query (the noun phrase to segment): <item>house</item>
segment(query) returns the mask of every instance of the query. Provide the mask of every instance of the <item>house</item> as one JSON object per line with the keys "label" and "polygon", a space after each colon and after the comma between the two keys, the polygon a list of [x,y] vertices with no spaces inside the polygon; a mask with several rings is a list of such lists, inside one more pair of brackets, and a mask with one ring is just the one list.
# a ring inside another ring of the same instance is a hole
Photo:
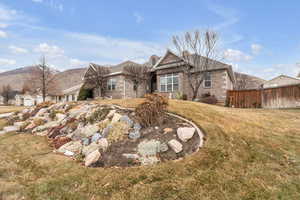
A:
{"label": "house", "polygon": [[268,81],[266,81],[263,85],[262,83],[262,88],[271,88],[285,86],[291,85],[295,85],[300,84],[300,78],[296,78],[285,75],[281,75],[279,76],[278,76]]}
{"label": "house", "polygon": [[[140,65],[131,61],[126,61],[122,63],[117,65],[111,66],[105,66],[109,68],[110,72],[111,73],[107,75],[107,85],[106,89],[105,94],[106,97],[115,99],[119,99],[124,98],[122,99],[131,98],[142,97],[146,94],[147,90],[147,85],[141,85],[138,89],[137,93],[135,92],[134,87],[132,82],[126,78],[124,70],[125,67],[131,65]],[[92,63],[91,63],[85,73],[83,78],[86,79],[90,76],[92,76],[96,73],[97,69],[97,67],[101,67],[102,66]],[[93,88],[93,94],[94,98],[96,98],[100,96],[99,91],[97,88]],[[89,87],[91,86],[87,86],[85,87]]]}
{"label": "house", "polygon": [[[165,54],[152,68],[152,72],[153,74],[151,82],[152,86],[151,87],[151,92],[157,91],[170,97],[175,98],[178,93],[186,94],[191,101],[193,95],[192,90],[188,82],[188,78],[186,73],[184,73],[184,67],[188,66],[196,70],[191,73],[205,73],[204,79],[199,89],[197,98],[200,99],[203,95],[207,94],[214,95],[218,101],[224,103],[226,99],[226,91],[234,88],[235,81],[235,77],[231,66],[220,62],[208,59],[208,62],[211,62],[209,69],[205,71],[197,71],[195,68],[195,64],[191,62],[196,59],[190,59],[190,61],[187,61],[181,57],[178,56],[168,49]],[[187,57],[197,56],[192,54]],[[207,58],[201,57],[198,59],[205,59]]]}
{"label": "house", "polygon": [[[137,97],[141,97],[150,92],[154,93],[159,93],[171,98],[175,98],[179,94],[187,94],[188,99],[192,99],[192,90],[188,83],[188,76],[183,72],[185,66],[195,67],[191,63],[178,56],[169,50],[168,49],[164,56],[160,58],[156,56],[151,56],[148,62],[143,64],[149,67],[150,75],[151,78],[148,84],[146,84],[138,88]],[[199,89],[198,98],[201,98],[201,96],[208,93],[215,96],[219,102],[225,102],[227,89],[228,90],[234,89],[235,77],[231,66],[220,62],[214,61],[214,65],[209,69],[204,72],[206,72],[205,79]],[[108,76],[106,96],[112,98],[135,98],[136,96],[132,82],[128,80],[124,74],[124,67],[131,64],[139,65],[131,61],[127,61],[118,65],[112,66],[108,66],[111,72]],[[99,65],[91,63],[84,75],[84,79],[95,74]],[[99,96],[98,89],[94,88],[94,97]],[[195,71],[192,73],[205,73],[202,71]],[[208,61],[212,63],[212,60]]]}
{"label": "house", "polygon": [[65,102],[76,101],[78,100],[78,96],[81,88],[83,84],[78,84],[80,85],[76,85],[72,87],[61,91],[62,92],[58,94],[58,93],[54,96],[54,100],[56,103],[59,102]]}
{"label": "house", "polygon": [[[42,95],[38,94],[32,94],[28,92],[24,94],[18,94],[15,96],[15,100],[14,105],[21,106],[28,106],[26,107],[34,106],[43,102],[43,98]],[[51,101],[54,99],[50,96],[47,96],[46,99],[46,101]]]}

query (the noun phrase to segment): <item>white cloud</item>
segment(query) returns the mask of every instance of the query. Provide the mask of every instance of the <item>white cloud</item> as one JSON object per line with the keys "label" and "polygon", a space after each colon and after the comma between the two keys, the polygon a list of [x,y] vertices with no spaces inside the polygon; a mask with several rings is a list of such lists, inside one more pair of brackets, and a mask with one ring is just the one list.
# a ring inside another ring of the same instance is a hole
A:
{"label": "white cloud", "polygon": [[2,28],[3,29],[8,27],[8,24],[2,23],[0,23],[0,28]]}
{"label": "white cloud", "polygon": [[17,54],[24,54],[28,53],[28,50],[24,48],[13,46],[15,45],[11,45],[10,47],[9,45],[9,49],[10,49],[12,53]]}
{"label": "white cloud", "polygon": [[136,20],[136,23],[140,24],[141,23],[145,20],[144,19],[142,15],[137,12],[136,12],[133,14]]}
{"label": "white cloud", "polygon": [[7,37],[7,33],[1,30],[0,31],[0,38],[6,38]]}
{"label": "white cloud", "polygon": [[16,61],[14,60],[8,59],[0,58],[0,66],[8,65],[12,65],[16,64]]}
{"label": "white cloud", "polygon": [[86,65],[89,63],[87,61],[83,61],[75,58],[70,58],[70,60],[69,61],[71,66],[74,67],[81,67]]}
{"label": "white cloud", "polygon": [[252,44],[251,46],[252,54],[257,55],[261,52],[262,48],[263,48],[262,45],[258,44]]}
{"label": "white cloud", "polygon": [[32,0],[33,2],[38,3],[42,3],[44,1],[42,0]]}
{"label": "white cloud", "polygon": [[77,42],[80,47],[82,52],[86,51],[89,52],[89,55],[103,60],[107,63],[107,60],[113,60],[113,62],[118,62],[126,60],[137,60],[148,59],[152,54],[162,55],[166,48],[162,45],[155,43],[140,41],[129,40],[120,38],[113,38],[99,35],[95,35],[78,33],[67,33],[66,37],[71,39]]}
{"label": "white cloud", "polygon": [[253,57],[242,52],[242,51],[231,49],[227,49],[224,53],[224,57],[227,61],[234,62],[250,61]]}
{"label": "white cloud", "polygon": [[52,57],[56,57],[63,56],[64,52],[65,51],[61,48],[55,45],[52,46],[46,43],[42,43],[38,45],[34,50],[34,52],[39,53]]}

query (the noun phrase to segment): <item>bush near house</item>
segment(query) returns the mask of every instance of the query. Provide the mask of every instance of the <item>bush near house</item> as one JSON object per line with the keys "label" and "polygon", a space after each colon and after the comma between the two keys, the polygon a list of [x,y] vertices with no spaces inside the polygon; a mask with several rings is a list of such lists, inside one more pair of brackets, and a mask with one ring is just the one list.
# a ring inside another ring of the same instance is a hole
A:
{"label": "bush near house", "polygon": [[146,101],[138,106],[136,109],[136,116],[139,122],[142,126],[147,127],[162,123],[164,117],[165,111],[168,105],[168,99],[160,95],[156,94],[147,94],[149,95],[145,95]]}
{"label": "bush near house", "polygon": [[80,101],[86,100],[90,98],[93,98],[93,90],[91,89],[87,89],[83,87],[82,87],[79,92],[78,99]]}

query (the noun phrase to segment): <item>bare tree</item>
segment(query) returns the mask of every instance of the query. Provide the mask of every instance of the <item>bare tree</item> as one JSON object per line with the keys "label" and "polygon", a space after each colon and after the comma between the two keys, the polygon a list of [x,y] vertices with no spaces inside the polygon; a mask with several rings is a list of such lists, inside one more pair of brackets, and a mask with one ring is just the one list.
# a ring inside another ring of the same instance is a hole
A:
{"label": "bare tree", "polygon": [[124,67],[124,72],[126,79],[132,82],[133,84],[133,88],[135,92],[136,98],[138,97],[138,90],[141,85],[146,85],[148,82],[150,77],[149,74],[149,69],[147,66],[143,65],[136,64],[132,63]]}
{"label": "bare tree", "polygon": [[248,83],[247,79],[247,75],[240,73],[235,73],[236,79],[236,84],[235,89],[240,90],[248,89],[247,88],[247,81]]}
{"label": "bare tree", "polygon": [[218,56],[217,47],[218,39],[218,35],[216,32],[208,30],[202,32],[197,30],[193,32],[187,32],[182,36],[173,36],[173,43],[177,51],[177,54],[183,58],[185,63],[184,72],[187,75],[188,83],[191,88],[193,93],[192,98],[193,100],[197,98],[198,92],[201,85],[208,70],[214,66],[217,62]]}
{"label": "bare tree", "polygon": [[47,65],[45,56],[42,56],[41,59],[40,64],[36,66],[38,67],[32,72],[30,79],[31,77],[32,82],[28,85],[32,85],[28,87],[32,87],[32,90],[40,90],[42,94],[43,102],[45,102],[47,96],[52,89],[53,91],[56,86],[55,87],[55,82],[54,80],[55,74]]}
{"label": "bare tree", "polygon": [[97,89],[98,95],[103,97],[105,94],[106,87],[107,83],[107,76],[110,72],[110,70],[108,67],[102,66],[95,64],[91,64],[92,66],[88,72],[85,76],[85,83],[86,83]]}
{"label": "bare tree", "polygon": [[4,85],[2,88],[1,95],[2,95],[4,99],[4,103],[7,104],[8,104],[9,100],[13,98],[12,95],[12,90],[10,85]]}

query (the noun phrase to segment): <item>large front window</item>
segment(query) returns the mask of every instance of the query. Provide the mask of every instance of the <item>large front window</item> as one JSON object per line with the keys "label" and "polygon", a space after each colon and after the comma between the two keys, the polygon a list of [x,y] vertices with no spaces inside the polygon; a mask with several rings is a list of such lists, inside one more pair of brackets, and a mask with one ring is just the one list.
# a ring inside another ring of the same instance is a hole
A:
{"label": "large front window", "polygon": [[109,79],[108,82],[108,88],[107,86],[108,90],[115,90],[116,88],[116,80],[114,79]]}
{"label": "large front window", "polygon": [[171,92],[178,91],[179,87],[179,78],[178,74],[168,74],[160,76],[160,92]]}

